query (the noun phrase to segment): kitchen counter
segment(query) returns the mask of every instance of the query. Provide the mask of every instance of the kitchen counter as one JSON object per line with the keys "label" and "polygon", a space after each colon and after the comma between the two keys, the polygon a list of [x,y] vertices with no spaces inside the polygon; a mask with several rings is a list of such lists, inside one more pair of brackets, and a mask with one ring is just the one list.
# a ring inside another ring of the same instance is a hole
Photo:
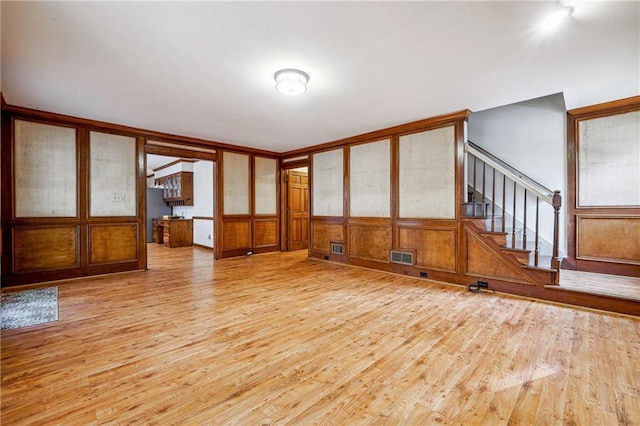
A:
{"label": "kitchen counter", "polygon": [[193,219],[175,218],[166,219],[162,218],[153,218],[153,242],[159,244],[163,244],[171,248],[191,246],[193,243]]}

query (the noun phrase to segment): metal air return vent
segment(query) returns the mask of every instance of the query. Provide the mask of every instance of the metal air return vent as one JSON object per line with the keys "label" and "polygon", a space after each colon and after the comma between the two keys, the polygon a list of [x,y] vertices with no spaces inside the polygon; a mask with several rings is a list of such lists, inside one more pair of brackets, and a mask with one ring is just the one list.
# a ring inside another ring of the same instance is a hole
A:
{"label": "metal air return vent", "polygon": [[409,251],[391,250],[390,255],[390,263],[396,263],[406,265],[414,265],[414,253]]}
{"label": "metal air return vent", "polygon": [[343,243],[339,243],[331,242],[331,252],[332,254],[343,255],[344,253],[344,245]]}

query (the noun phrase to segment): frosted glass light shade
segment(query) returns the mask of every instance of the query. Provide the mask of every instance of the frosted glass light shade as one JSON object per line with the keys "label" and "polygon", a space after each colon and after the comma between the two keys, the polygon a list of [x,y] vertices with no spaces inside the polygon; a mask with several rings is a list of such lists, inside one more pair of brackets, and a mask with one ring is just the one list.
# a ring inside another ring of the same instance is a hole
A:
{"label": "frosted glass light shade", "polygon": [[283,69],[278,71],[273,75],[276,82],[276,90],[280,93],[287,95],[298,95],[306,92],[309,79],[309,75],[301,70],[293,69]]}
{"label": "frosted glass light shade", "polygon": [[549,30],[556,27],[567,17],[571,15],[573,11],[572,7],[567,6],[565,7],[561,7],[557,9],[543,20],[541,24],[542,29]]}

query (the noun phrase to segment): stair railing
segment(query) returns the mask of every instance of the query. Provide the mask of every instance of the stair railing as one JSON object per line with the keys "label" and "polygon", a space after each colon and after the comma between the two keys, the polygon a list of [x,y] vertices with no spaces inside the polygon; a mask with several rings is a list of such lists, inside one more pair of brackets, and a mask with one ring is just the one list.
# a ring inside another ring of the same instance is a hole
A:
{"label": "stair railing", "polygon": [[[512,227],[511,247],[516,249],[517,187],[523,188],[523,209],[522,218],[523,228],[522,249],[527,250],[527,199],[529,192],[536,197],[535,205],[534,244],[534,265],[539,266],[539,202],[543,201],[553,207],[554,216],[553,221],[552,253],[551,268],[559,270],[560,265],[559,250],[559,214],[562,203],[560,191],[556,190],[551,190],[469,140],[465,145],[465,151],[473,157],[473,188],[475,197],[478,186],[476,181],[477,159],[482,162],[482,204],[486,205],[487,200],[491,200],[491,216],[495,217],[496,207],[496,170],[503,175],[502,182],[502,202],[503,218],[500,232],[505,232],[506,192],[507,177],[513,184]],[[492,190],[491,197],[487,197],[486,190],[486,172],[487,166],[492,167]],[[491,220],[491,231],[495,231],[494,225],[495,221]]]}

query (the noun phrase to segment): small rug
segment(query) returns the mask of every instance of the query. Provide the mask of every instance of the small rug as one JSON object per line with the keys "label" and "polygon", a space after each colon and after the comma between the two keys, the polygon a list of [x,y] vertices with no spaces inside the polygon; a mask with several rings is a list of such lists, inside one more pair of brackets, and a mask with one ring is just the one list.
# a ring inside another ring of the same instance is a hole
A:
{"label": "small rug", "polygon": [[4,330],[25,327],[59,320],[58,319],[58,304],[57,287],[48,287],[14,292],[3,292],[1,295],[1,329]]}

